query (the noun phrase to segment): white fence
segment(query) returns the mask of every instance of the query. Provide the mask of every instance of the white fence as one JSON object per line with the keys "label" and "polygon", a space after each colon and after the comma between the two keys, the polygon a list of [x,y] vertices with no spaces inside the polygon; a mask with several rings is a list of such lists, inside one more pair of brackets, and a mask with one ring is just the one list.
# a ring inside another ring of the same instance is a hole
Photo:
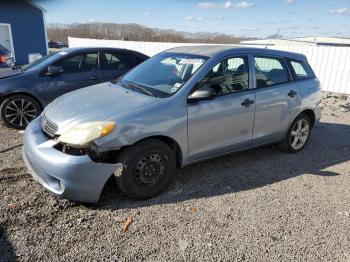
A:
{"label": "white fence", "polygon": [[[348,94],[350,94],[350,47],[316,46],[286,46],[281,45],[277,46],[271,46],[268,48],[301,53],[307,56],[308,60],[321,82],[323,90],[333,92]],[[107,40],[86,39],[80,38],[68,38],[69,47],[90,47],[95,46],[102,47],[112,47],[125,48],[137,51],[152,56],[167,49],[180,46],[187,46],[198,45],[200,44],[178,43],[139,42],[131,41]]]}

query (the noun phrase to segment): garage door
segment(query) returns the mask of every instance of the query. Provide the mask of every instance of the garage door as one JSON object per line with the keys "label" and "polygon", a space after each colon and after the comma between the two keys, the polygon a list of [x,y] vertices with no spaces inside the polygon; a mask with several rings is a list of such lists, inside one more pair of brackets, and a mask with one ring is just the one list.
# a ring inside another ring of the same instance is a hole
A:
{"label": "garage door", "polygon": [[4,25],[0,24],[0,45],[4,46],[4,47],[13,52],[11,42],[10,28],[8,25]]}

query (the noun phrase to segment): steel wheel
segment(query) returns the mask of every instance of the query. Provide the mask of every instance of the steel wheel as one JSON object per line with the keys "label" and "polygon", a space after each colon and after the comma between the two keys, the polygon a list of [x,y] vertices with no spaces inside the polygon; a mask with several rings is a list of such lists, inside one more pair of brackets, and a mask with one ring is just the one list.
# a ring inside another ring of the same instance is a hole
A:
{"label": "steel wheel", "polygon": [[15,95],[8,98],[2,103],[1,108],[1,116],[4,121],[8,126],[19,129],[23,129],[33,120],[41,114],[41,109],[38,103],[32,98],[28,96],[24,95]]}
{"label": "steel wheel", "polygon": [[308,139],[310,131],[310,126],[308,121],[302,118],[294,123],[291,133],[290,138],[290,142],[291,146],[294,150],[298,150],[302,148],[304,146]]}
{"label": "steel wheel", "polygon": [[127,147],[121,150],[117,157],[116,162],[122,164],[123,168],[116,170],[114,177],[120,189],[128,196],[135,199],[148,199],[157,195],[163,191],[167,187],[170,182],[171,177],[175,176],[177,167],[176,166],[176,159],[173,151],[165,142],[155,139],[148,139],[135,144],[133,146]]}
{"label": "steel wheel", "polygon": [[141,157],[137,163],[135,169],[133,173],[135,182],[136,183],[141,186],[145,186],[145,187],[154,185],[155,184],[159,181],[164,174],[166,169],[166,165],[164,159],[157,153],[150,153]]}

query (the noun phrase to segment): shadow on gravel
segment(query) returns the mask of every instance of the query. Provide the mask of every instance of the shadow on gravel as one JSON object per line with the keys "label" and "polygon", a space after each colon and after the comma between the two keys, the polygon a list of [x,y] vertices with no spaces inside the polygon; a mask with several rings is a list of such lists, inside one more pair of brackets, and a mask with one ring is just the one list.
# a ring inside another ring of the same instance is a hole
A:
{"label": "shadow on gravel", "polygon": [[[258,188],[295,177],[308,174],[327,177],[335,176],[339,174],[327,169],[333,166],[350,160],[350,126],[346,125],[327,123],[320,123],[313,131],[312,136],[307,146],[302,152],[295,154],[283,153],[274,146],[267,146],[244,152],[238,153],[212,160],[207,161],[187,167],[181,170],[167,190],[162,195],[146,201],[133,201],[128,199],[121,193],[116,188],[114,181],[110,180],[107,184],[102,195],[99,203],[90,207],[100,209],[108,209],[131,208],[179,202],[200,198],[206,198]],[[311,187],[313,185],[305,185],[305,190]]]}
{"label": "shadow on gravel", "polygon": [[17,258],[15,253],[12,247],[10,242],[8,241],[6,233],[4,229],[0,227],[0,261],[9,262],[17,261]]}

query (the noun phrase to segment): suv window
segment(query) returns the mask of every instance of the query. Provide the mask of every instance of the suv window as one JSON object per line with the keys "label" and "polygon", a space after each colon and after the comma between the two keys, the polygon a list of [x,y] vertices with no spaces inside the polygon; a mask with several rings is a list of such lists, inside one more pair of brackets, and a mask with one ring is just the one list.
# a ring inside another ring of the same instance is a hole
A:
{"label": "suv window", "polygon": [[311,79],[315,76],[310,66],[305,62],[293,60],[290,60],[289,58],[288,63],[290,68],[294,75],[295,79],[300,80]]}
{"label": "suv window", "polygon": [[256,88],[262,88],[270,86],[284,83],[289,81],[289,76],[288,71],[282,59],[276,58],[265,57],[261,57],[255,56],[254,59],[255,68],[256,82]]}
{"label": "suv window", "polygon": [[249,59],[245,56],[241,57],[236,57],[223,60],[211,69],[201,82],[205,86],[209,86],[215,89],[218,96],[228,94],[245,90],[249,88],[248,60]]}
{"label": "suv window", "polygon": [[131,54],[128,59],[128,57],[126,54],[113,52],[105,52],[101,54],[101,59],[102,69],[105,70],[120,70],[133,68],[132,67],[133,60]]}

